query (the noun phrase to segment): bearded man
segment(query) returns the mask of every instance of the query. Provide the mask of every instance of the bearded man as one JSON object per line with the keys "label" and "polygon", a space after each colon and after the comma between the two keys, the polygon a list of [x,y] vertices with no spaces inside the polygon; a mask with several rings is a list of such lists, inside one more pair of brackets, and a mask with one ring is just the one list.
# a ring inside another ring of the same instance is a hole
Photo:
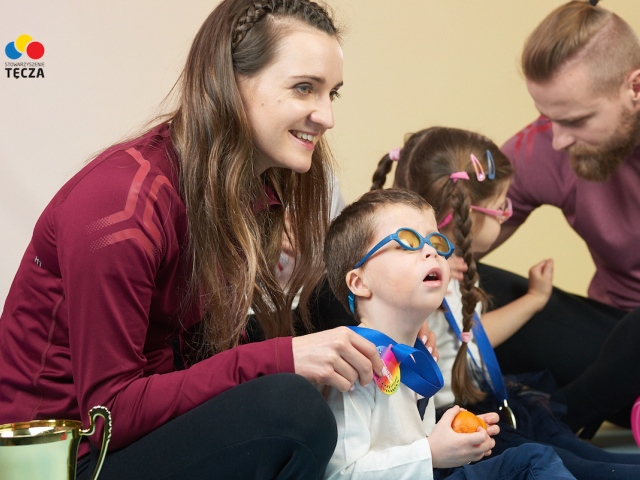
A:
{"label": "bearded man", "polygon": [[[555,9],[531,33],[523,48],[522,67],[528,90],[541,116],[509,140],[502,148],[514,165],[516,174],[508,192],[513,205],[513,216],[504,224],[494,248],[510,237],[534,209],[542,205],[554,205],[562,210],[568,222],[587,244],[596,268],[586,299],[555,289],[547,306],[496,351],[504,373],[519,373],[549,369],[562,389],[555,397],[568,405],[566,422],[585,437],[591,437],[605,418],[628,427],[631,406],[640,393],[640,261],[640,42],[631,27],[617,15],[596,5],[598,0],[569,2]],[[482,285],[493,297],[496,309],[528,291],[527,279],[482,264],[479,269]],[[549,242],[559,241],[549,232]]]}

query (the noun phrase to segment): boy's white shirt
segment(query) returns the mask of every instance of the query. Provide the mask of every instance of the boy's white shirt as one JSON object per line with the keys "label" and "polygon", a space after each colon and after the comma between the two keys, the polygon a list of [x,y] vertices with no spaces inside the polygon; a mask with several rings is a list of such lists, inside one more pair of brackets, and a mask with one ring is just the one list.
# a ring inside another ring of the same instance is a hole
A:
{"label": "boy's white shirt", "polygon": [[[452,370],[455,359],[461,343],[453,330],[449,325],[442,311],[438,309],[428,317],[429,328],[436,334],[438,353],[438,363],[444,379],[444,387],[432,398],[436,409],[453,406],[455,402],[451,384]],[[460,287],[458,280],[451,279],[445,298],[452,312],[460,330],[462,330],[462,307]],[[468,347],[475,360],[482,365],[481,358],[472,332]],[[476,312],[480,318],[481,304],[477,304]],[[473,361],[469,357],[468,362]]]}
{"label": "boy's white shirt", "polygon": [[433,479],[433,468],[430,448],[426,436],[432,432],[435,423],[435,409],[433,400],[429,401],[422,421],[417,408],[417,401],[422,397],[402,384],[394,395],[386,395],[372,382],[365,387],[356,382],[355,390],[344,393],[329,387],[321,387],[336,418],[338,430],[338,442],[325,474],[325,479],[388,479]]}

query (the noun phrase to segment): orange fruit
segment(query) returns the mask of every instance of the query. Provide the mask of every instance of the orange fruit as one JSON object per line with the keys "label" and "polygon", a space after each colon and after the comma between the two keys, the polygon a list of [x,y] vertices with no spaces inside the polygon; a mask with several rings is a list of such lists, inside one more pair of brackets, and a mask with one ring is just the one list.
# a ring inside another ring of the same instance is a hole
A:
{"label": "orange fruit", "polygon": [[472,433],[476,432],[479,426],[486,430],[487,426],[486,422],[481,418],[470,412],[465,410],[461,410],[454,418],[452,424],[453,430],[459,433]]}

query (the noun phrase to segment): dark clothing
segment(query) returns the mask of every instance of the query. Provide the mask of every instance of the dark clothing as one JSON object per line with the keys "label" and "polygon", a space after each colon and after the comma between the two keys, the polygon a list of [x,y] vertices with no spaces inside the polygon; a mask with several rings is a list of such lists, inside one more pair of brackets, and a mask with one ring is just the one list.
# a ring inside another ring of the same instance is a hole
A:
{"label": "dark clothing", "polygon": [[[567,414],[563,419],[575,432],[585,427],[584,436],[590,438],[603,420],[607,419],[623,426],[629,427],[630,410],[636,398],[640,396],[640,350],[637,346],[637,341],[640,337],[640,309],[624,312],[590,299],[570,294],[554,287],[551,298],[543,310],[535,315],[507,341],[495,349],[503,374],[547,370],[551,372],[561,390],[553,396],[567,405]],[[481,287],[491,296],[491,308],[498,308],[523,295],[528,289],[528,280],[516,274],[478,263]]]}
{"label": "dark clothing", "polygon": [[[225,479],[321,479],[334,449],[337,439],[337,430],[333,414],[318,390],[302,377],[291,374],[274,374],[255,379],[237,386],[167,423],[125,448],[108,454],[99,475],[99,480],[155,480],[216,478]],[[93,447],[91,454],[81,459],[78,464],[77,480],[88,480],[95,468],[98,452]]]}
{"label": "dark clothing", "polygon": [[505,450],[501,455],[492,457],[473,464],[449,469],[434,469],[434,480],[485,480],[489,479],[496,480],[557,480],[574,478],[550,447],[532,443],[523,445]]}

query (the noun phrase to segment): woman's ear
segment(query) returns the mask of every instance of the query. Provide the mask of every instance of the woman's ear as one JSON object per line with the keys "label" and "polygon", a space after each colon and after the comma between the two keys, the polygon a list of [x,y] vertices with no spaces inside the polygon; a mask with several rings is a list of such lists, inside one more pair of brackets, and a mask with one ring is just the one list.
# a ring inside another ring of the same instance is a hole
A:
{"label": "woman's ear", "polygon": [[357,297],[362,297],[367,298],[371,297],[371,291],[366,285],[363,277],[360,268],[349,271],[346,275],[346,283],[349,290]]}

